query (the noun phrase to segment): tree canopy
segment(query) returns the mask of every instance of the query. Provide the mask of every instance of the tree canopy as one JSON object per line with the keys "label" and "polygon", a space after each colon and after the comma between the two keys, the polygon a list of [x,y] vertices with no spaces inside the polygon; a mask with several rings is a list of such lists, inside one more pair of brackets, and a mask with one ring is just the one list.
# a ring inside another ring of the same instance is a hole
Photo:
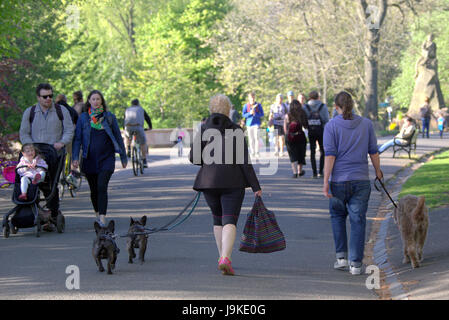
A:
{"label": "tree canopy", "polygon": [[331,105],[334,94],[343,89],[351,91],[360,112],[375,119],[377,115],[377,103],[392,95],[395,106],[407,108],[413,89],[413,68],[419,53],[420,45],[427,33],[434,32],[438,49],[440,79],[444,95],[448,92],[449,30],[445,22],[448,16],[449,0],[409,1],[377,0],[370,1],[328,0],[299,1],[295,0],[149,0],[38,0],[0,1],[0,115],[1,135],[18,131],[22,111],[36,102],[34,88],[41,82],[50,82],[55,89],[55,94],[66,93],[70,104],[73,91],[82,90],[86,96],[92,88],[102,91],[110,108],[120,119],[132,99],[138,98],[151,117],[156,128],[187,126],[207,115],[209,98],[218,93],[228,94],[239,112],[249,91],[255,91],[258,101],[265,105],[273,104],[276,94],[293,90],[296,95],[314,90],[320,91],[323,99]]}

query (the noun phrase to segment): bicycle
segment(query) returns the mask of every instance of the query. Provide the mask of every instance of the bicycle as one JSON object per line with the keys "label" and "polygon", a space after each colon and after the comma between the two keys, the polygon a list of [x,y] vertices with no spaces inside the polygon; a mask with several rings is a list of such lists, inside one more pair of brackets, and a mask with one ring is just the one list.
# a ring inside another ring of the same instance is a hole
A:
{"label": "bicycle", "polygon": [[142,175],[144,174],[144,164],[141,152],[141,147],[137,140],[137,132],[133,130],[132,135],[132,140],[131,145],[132,143],[131,150],[131,158],[132,162],[133,172],[135,176],[138,176],[139,172],[139,170]]}
{"label": "bicycle", "polygon": [[71,166],[71,161],[70,157],[66,157],[64,169],[61,173],[58,186],[58,191],[60,200],[64,198],[65,189],[68,189],[72,198],[76,197],[78,191],[81,187],[82,181],[82,177],[80,173],[74,170],[70,170]]}

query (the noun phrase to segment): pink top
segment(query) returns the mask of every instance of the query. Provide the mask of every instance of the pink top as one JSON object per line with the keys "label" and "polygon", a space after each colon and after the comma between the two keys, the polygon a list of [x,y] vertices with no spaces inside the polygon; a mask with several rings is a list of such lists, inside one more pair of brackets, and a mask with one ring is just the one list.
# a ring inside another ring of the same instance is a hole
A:
{"label": "pink top", "polygon": [[23,176],[33,179],[37,173],[41,174],[45,171],[41,168],[36,168],[36,166],[44,167],[44,168],[48,169],[48,165],[47,164],[44,160],[39,157],[34,158],[31,162],[23,156],[22,156],[19,163],[16,167],[27,166],[34,166],[35,168],[28,167],[26,168],[22,168],[17,171],[20,176],[25,177]]}

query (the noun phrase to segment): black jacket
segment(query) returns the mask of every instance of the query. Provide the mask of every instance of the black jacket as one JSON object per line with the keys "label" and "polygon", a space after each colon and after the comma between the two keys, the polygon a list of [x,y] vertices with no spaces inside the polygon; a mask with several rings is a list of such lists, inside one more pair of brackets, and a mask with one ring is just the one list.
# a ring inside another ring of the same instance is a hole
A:
{"label": "black jacket", "polygon": [[[193,189],[199,191],[206,189],[229,188],[244,188],[251,187],[254,192],[261,190],[253,165],[249,163],[248,148],[242,128],[238,125],[234,123],[225,115],[213,113],[201,127],[200,134],[195,135],[189,156],[189,160],[194,164],[201,166],[194,183]],[[206,137],[208,135],[212,136],[206,141],[202,141],[202,137]],[[214,152],[220,152],[221,149],[221,158]],[[206,156],[205,158],[202,151],[206,149]],[[230,129],[226,133],[225,129]],[[232,150],[232,154],[228,153]]]}

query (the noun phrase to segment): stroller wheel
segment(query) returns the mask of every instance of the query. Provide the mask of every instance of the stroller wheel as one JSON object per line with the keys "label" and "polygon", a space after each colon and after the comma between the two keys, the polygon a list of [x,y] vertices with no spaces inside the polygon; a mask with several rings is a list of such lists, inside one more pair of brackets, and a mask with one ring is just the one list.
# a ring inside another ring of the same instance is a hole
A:
{"label": "stroller wheel", "polygon": [[63,233],[65,230],[65,217],[64,217],[61,212],[57,217],[57,221],[56,225],[58,233]]}
{"label": "stroller wheel", "polygon": [[17,233],[19,229],[18,227],[17,229],[17,227],[13,225],[12,228],[11,232],[13,233],[11,234],[17,234]]}
{"label": "stroller wheel", "polygon": [[4,226],[3,229],[3,234],[4,238],[8,238],[10,234],[10,229],[9,224],[8,224]]}

